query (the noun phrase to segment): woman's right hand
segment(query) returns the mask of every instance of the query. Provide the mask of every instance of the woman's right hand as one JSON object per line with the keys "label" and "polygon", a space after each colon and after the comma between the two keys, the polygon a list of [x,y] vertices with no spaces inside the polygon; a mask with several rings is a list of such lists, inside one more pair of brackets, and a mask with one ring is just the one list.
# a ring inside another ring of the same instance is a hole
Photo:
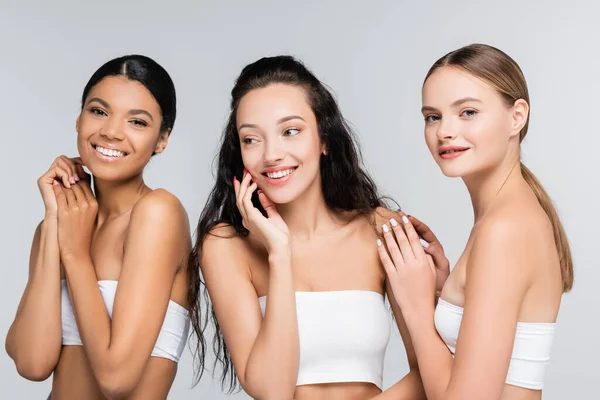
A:
{"label": "woman's right hand", "polygon": [[47,216],[57,216],[57,203],[54,191],[53,184],[56,181],[63,184],[65,187],[70,188],[70,185],[75,183],[82,179],[90,179],[83,169],[83,165],[82,161],[79,157],[75,158],[69,158],[65,156],[59,156],[52,164],[46,173],[39,178],[37,182],[45,207]]}
{"label": "woman's right hand", "polygon": [[275,253],[280,253],[286,255],[290,255],[291,251],[291,236],[287,226],[277,211],[273,202],[270,201],[263,192],[259,190],[258,197],[260,202],[267,214],[267,219],[253,204],[251,198],[252,194],[257,188],[257,184],[253,182],[250,174],[244,170],[244,179],[240,182],[234,177],[233,183],[236,195],[236,204],[242,216],[244,227],[250,231],[265,247],[271,256]]}

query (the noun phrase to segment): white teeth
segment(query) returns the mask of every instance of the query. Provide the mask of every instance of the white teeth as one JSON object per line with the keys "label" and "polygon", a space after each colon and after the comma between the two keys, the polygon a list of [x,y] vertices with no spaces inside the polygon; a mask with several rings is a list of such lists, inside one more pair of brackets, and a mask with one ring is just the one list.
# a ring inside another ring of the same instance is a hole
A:
{"label": "white teeth", "polygon": [[122,157],[126,154],[118,150],[106,149],[100,146],[96,146],[96,151],[106,156],[113,157]]}
{"label": "white teeth", "polygon": [[272,179],[277,179],[281,178],[290,174],[295,170],[293,169],[288,169],[288,170],[273,172],[268,172],[266,173],[267,177],[271,178]]}

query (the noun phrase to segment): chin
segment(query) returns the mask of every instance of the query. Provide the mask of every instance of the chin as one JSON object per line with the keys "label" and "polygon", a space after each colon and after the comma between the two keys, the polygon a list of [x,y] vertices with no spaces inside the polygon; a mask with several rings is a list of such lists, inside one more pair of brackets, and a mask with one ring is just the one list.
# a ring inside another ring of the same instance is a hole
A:
{"label": "chin", "polygon": [[271,200],[274,204],[278,205],[282,205],[290,203],[297,199],[299,197],[299,193],[294,190],[289,190],[286,188],[274,188],[276,189],[266,190],[262,189],[265,194],[269,200]]}

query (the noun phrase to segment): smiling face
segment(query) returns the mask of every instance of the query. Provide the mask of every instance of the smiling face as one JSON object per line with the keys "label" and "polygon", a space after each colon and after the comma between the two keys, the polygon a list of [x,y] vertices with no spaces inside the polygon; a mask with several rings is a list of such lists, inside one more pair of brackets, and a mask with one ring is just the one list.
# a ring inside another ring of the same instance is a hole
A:
{"label": "smiling face", "polygon": [[159,104],[148,90],[140,83],[121,76],[110,76],[103,79],[90,90],[77,121],[78,149],[83,162],[97,179],[112,181],[126,180],[141,173],[153,154],[162,152],[168,143],[168,132],[160,132],[162,115]]}
{"label": "smiling face", "polygon": [[273,84],[262,88],[252,90],[241,99],[237,111],[236,118],[243,162],[244,166],[250,173],[260,189],[276,204],[284,204],[293,201],[308,189],[317,185],[320,191],[320,157],[325,151],[320,139],[316,119],[312,109],[308,103],[303,88],[285,84]]}
{"label": "smiling face", "polygon": [[463,177],[493,168],[519,155],[519,134],[527,120],[528,106],[524,100],[518,100],[512,105],[508,106],[498,91],[488,83],[459,68],[446,66],[438,69],[430,75],[424,85],[422,93],[422,113],[425,119],[425,138],[430,151],[444,174],[450,177]]}

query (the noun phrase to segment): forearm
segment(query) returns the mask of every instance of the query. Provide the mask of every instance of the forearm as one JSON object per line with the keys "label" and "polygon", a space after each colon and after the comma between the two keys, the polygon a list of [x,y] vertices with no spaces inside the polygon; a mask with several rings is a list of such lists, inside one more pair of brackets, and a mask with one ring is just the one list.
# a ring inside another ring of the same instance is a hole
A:
{"label": "forearm", "polygon": [[259,333],[249,356],[246,367],[244,380],[248,391],[253,395],[261,399],[287,399],[292,398],[296,386],[299,363],[299,343],[296,308],[296,303],[291,264],[291,257],[274,255],[269,258],[270,269],[269,284],[265,316]]}
{"label": "forearm", "polygon": [[383,392],[372,398],[372,400],[425,400],[427,399],[418,370],[411,370],[398,382]]}
{"label": "forearm", "polygon": [[[47,217],[40,226],[38,250],[34,260],[30,260],[32,266],[28,282],[24,292],[13,323],[7,335],[6,342],[6,350],[10,357],[14,359],[21,374],[30,379],[45,379],[43,375],[49,375],[58,361],[62,341],[61,318],[61,303],[60,260],[57,236],[57,224],[56,217]],[[38,377],[25,376],[33,374]]]}
{"label": "forearm", "polygon": [[453,363],[453,358],[449,350],[437,333],[432,317],[430,318],[421,318],[414,322],[407,321],[411,338],[417,358],[419,367],[419,371],[425,391],[429,400],[448,399],[447,394],[447,390],[449,385]]}
{"label": "forearm", "polygon": [[63,258],[67,280],[69,293],[80,337],[86,354],[94,374],[98,380],[104,375],[114,370],[117,362],[112,356],[111,347],[111,321],[99,288],[93,264],[89,256],[82,255]]}

